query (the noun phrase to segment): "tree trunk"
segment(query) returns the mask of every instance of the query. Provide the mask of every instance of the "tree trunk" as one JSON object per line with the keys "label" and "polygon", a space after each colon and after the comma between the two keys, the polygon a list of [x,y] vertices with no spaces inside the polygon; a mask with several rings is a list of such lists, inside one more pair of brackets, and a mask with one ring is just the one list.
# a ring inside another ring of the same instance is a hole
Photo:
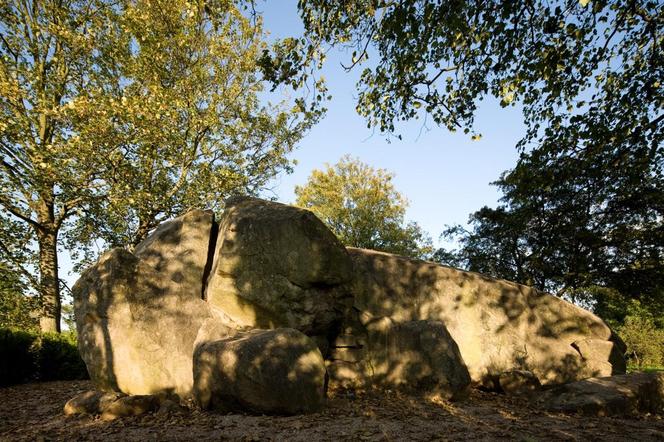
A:
{"label": "tree trunk", "polygon": [[38,234],[39,252],[40,290],[41,305],[40,324],[41,331],[46,332],[60,332],[61,303],[60,298],[58,271],[57,242],[57,232],[49,231]]}
{"label": "tree trunk", "polygon": [[149,218],[139,218],[139,225],[137,230],[132,240],[132,250],[136,246],[146,238],[150,230],[150,225],[152,220]]}
{"label": "tree trunk", "polygon": [[40,275],[39,292],[41,308],[40,317],[40,329],[44,332],[60,332],[61,306],[58,271],[57,241],[58,231],[53,205],[46,203],[36,211],[40,227],[37,232],[37,236],[39,252],[39,271]]}

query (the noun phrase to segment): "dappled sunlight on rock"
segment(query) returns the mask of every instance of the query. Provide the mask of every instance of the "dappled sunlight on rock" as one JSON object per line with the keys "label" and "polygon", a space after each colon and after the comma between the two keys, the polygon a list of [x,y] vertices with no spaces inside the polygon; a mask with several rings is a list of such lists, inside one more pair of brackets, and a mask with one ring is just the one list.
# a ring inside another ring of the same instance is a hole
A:
{"label": "dappled sunlight on rock", "polygon": [[120,248],[109,251],[81,276],[74,289],[79,349],[97,389],[136,395],[158,394],[196,402],[205,408],[280,414],[310,413],[324,406],[328,377],[331,387],[399,389],[442,399],[460,400],[468,396],[470,384],[521,395],[540,386],[624,371],[623,344],[598,317],[558,298],[521,285],[431,263],[379,252],[345,247],[310,211],[248,197],[229,199],[219,225],[211,212],[194,210],[161,225],[132,252]]}
{"label": "dappled sunlight on rock", "polygon": [[344,248],[334,235],[309,211],[277,203],[246,197],[238,197],[227,201],[224,217],[220,224],[214,260],[206,292],[206,300],[225,312],[241,326],[257,328],[292,327],[311,335],[325,335],[333,324],[338,321],[349,295],[342,285],[350,279],[351,262]]}
{"label": "dappled sunlight on rock", "polygon": [[600,319],[588,312],[563,300],[528,287],[478,274],[380,252],[348,248],[355,265],[354,279],[351,285],[359,322],[368,329],[376,322],[388,318],[396,323],[425,319],[442,321],[456,342],[474,383],[487,384],[502,372],[517,369],[533,371],[543,384],[558,383],[595,375],[599,366],[615,373],[624,372],[624,364],[617,357],[611,365],[606,355],[597,353],[582,355],[572,346],[574,342],[591,338],[611,345],[611,331]]}
{"label": "dappled sunlight on rock", "polygon": [[323,407],[325,395],[325,368],[323,358],[314,342],[302,333],[292,329],[277,329],[275,330],[254,330],[240,333],[228,338],[200,345],[196,350],[194,357],[194,379],[196,395],[201,407],[225,410],[248,410],[261,413],[278,414],[292,414],[316,411]]}

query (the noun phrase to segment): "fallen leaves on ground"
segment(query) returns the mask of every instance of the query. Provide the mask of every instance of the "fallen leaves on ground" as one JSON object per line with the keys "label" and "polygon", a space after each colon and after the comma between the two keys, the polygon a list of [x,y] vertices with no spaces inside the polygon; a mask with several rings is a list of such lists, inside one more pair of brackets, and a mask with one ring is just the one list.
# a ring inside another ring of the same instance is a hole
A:
{"label": "fallen leaves on ground", "polygon": [[322,412],[303,416],[260,416],[245,414],[221,414],[193,409],[186,413],[153,413],[106,422],[94,417],[64,417],[62,410],[65,402],[77,394],[94,387],[85,380],[21,385],[0,389],[0,440],[109,440],[113,441],[226,440],[249,441],[279,440],[288,441],[337,441],[341,440],[382,441],[412,440],[416,441],[445,440],[619,440],[627,439],[644,441],[664,439],[664,416],[644,416],[640,418],[594,418],[545,412],[531,406],[527,399],[477,391],[473,391],[469,399],[455,403],[433,398],[411,396],[392,391],[371,391],[358,393],[331,391],[326,409]]}

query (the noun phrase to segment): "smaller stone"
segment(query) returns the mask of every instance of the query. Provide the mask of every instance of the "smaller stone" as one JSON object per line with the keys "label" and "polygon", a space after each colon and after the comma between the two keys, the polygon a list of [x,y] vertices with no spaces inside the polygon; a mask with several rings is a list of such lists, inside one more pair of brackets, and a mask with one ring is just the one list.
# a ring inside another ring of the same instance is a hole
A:
{"label": "smaller stone", "polygon": [[366,359],[367,353],[364,348],[347,348],[342,347],[338,348],[334,348],[330,351],[329,358],[331,360],[335,360],[349,362],[361,362]]}
{"label": "smaller stone", "polygon": [[498,380],[499,385],[503,392],[510,395],[524,395],[540,389],[541,385],[539,380],[532,372],[524,370],[510,370],[512,371],[507,371],[500,374]]}
{"label": "smaller stone", "polygon": [[143,415],[148,412],[154,411],[159,408],[159,400],[157,396],[153,395],[137,395],[133,396],[127,396],[121,397],[103,409],[102,411],[101,420],[108,421],[123,417]]}
{"label": "smaller stone", "polygon": [[269,414],[294,414],[318,411],[324,405],[326,374],[323,357],[313,340],[295,329],[282,328],[274,330],[253,330],[239,333],[231,337],[199,346],[194,355],[194,385],[195,396],[200,406],[205,409],[210,408],[226,411],[237,410]]}
{"label": "smaller stone", "polygon": [[333,340],[331,347],[348,348],[360,348],[366,346],[366,339],[350,334],[341,334]]}
{"label": "smaller stone", "polygon": [[592,378],[559,386],[547,391],[537,400],[543,408],[548,410],[569,413],[580,413],[593,416],[606,416],[611,415],[626,416],[647,413],[659,414],[664,413],[664,373],[636,373],[599,378]]}
{"label": "smaller stone", "polygon": [[467,397],[471,380],[466,366],[456,343],[442,321],[421,320],[396,323],[387,317],[374,319],[367,327],[369,334],[367,353],[371,371],[367,374],[373,383],[386,387],[394,387],[437,394],[448,400],[460,400]]}
{"label": "smaller stone", "polygon": [[359,388],[366,387],[370,382],[369,372],[371,374],[371,367],[369,361],[356,362],[352,362],[337,360],[326,360],[326,366],[330,379],[333,380],[335,386],[343,388]]}
{"label": "smaller stone", "polygon": [[621,349],[620,341],[615,342],[590,338],[576,341],[572,345],[581,355],[584,359],[587,369],[592,373],[591,376],[608,376],[626,373],[626,365],[623,351]]}
{"label": "smaller stone", "polygon": [[68,416],[80,414],[95,415],[102,413],[103,409],[107,407],[123,395],[120,393],[109,393],[98,391],[86,391],[69,400],[64,407],[64,414]]}
{"label": "smaller stone", "polygon": [[186,413],[187,409],[175,401],[169,399],[165,399],[161,404],[158,410],[157,409],[157,414],[163,415],[180,414]]}

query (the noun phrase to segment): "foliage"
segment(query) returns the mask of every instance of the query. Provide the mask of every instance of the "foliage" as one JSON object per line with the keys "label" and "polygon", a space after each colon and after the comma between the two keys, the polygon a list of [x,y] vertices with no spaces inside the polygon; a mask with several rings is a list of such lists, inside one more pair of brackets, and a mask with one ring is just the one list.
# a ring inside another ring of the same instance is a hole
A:
{"label": "foliage", "polygon": [[553,122],[546,132],[556,131],[560,125],[582,138],[607,140],[616,135],[641,131],[640,137],[646,138],[660,132],[656,125],[661,118],[653,107],[662,104],[661,69],[662,57],[661,48],[664,7],[657,1],[560,0],[556,1],[471,2],[418,0],[406,2],[367,0],[352,2],[330,2],[322,0],[300,0],[299,7],[310,47],[340,45],[353,50],[348,70],[360,65],[366,66],[359,81],[358,112],[368,118],[369,124],[385,131],[394,131],[397,120],[417,117],[420,108],[451,130],[471,130],[477,101],[488,94],[499,98],[503,106],[522,102],[531,137],[538,134],[541,122]]}
{"label": "foliage", "polygon": [[38,335],[25,331],[16,330],[1,328],[0,333],[0,373],[0,385],[5,386],[23,382],[30,380],[34,375],[36,371],[36,359],[33,345]]}
{"label": "foliage", "polygon": [[440,252],[438,257],[452,264],[530,285],[592,305],[596,312],[606,319],[622,323],[629,299],[638,299],[653,312],[664,311],[664,180],[661,161],[635,152],[617,151],[611,154],[599,149],[590,150],[571,156],[539,149],[522,156],[516,167],[504,175],[497,183],[504,194],[501,205],[495,209],[484,207],[470,217],[471,231],[455,226],[446,233],[460,241],[460,248],[453,252]]}
{"label": "foliage", "polygon": [[[106,52],[114,43],[112,21],[116,11],[108,5],[94,0],[90,2],[4,2],[0,8],[0,141],[3,157],[0,173],[0,202],[6,214],[11,214],[11,222],[20,223],[22,230],[30,233],[29,239],[38,242],[40,279],[34,288],[39,292],[43,309],[42,329],[54,331],[59,330],[59,290],[57,274],[57,240],[61,226],[87,198],[95,195],[97,177],[93,167],[100,153],[95,145],[81,143],[73,130],[76,123],[75,115],[69,112],[69,105],[75,97],[101,87],[108,72],[113,72],[114,59]],[[2,241],[6,244],[12,239],[3,235]],[[25,264],[12,260],[24,268]]]}
{"label": "foliage", "polygon": [[75,335],[71,333],[65,333],[61,334],[49,333],[42,334],[10,328],[0,328],[0,387],[33,380],[45,381],[58,380],[87,379],[87,370],[78,352]]}
{"label": "foliage", "polygon": [[35,297],[24,295],[26,287],[23,280],[12,265],[0,259],[0,328],[6,328],[13,327],[32,331],[38,329],[38,324],[36,314],[38,308]]}
{"label": "foliage", "polygon": [[38,322],[35,314],[38,309],[36,298],[26,296],[17,291],[0,289],[0,327],[4,328],[9,327],[14,327],[27,330],[36,330],[38,327]]}
{"label": "foliage", "polygon": [[221,208],[223,199],[234,193],[255,193],[279,172],[290,169],[290,161],[286,156],[320,114],[318,109],[305,109],[302,102],[266,104],[257,62],[265,46],[260,19],[253,21],[229,1],[192,2],[183,1],[141,1],[127,5],[117,23],[124,33],[119,72],[113,80],[112,92],[100,91],[98,96],[85,97],[90,102],[103,104],[92,113],[98,124],[81,131],[80,137],[97,143],[101,136],[109,155],[104,177],[110,185],[108,197],[92,208],[82,220],[86,236],[91,239],[100,237],[110,245],[138,244],[158,223],[191,207]]}
{"label": "foliage", "polygon": [[62,380],[87,379],[88,376],[87,369],[78,352],[76,334],[72,332],[58,334],[52,333],[42,334],[40,344],[38,355],[38,365],[39,369],[38,380],[43,381]]}
{"label": "foliage", "polygon": [[638,367],[659,367],[664,366],[664,326],[657,327],[655,318],[648,310],[643,308],[638,302],[633,301],[628,308],[628,313],[622,326],[618,329],[618,333],[627,345],[627,357]]}
{"label": "foliage", "polygon": [[38,1],[0,4],[0,148],[4,157],[0,166],[0,204],[3,208],[2,221],[16,224],[29,243],[37,243],[36,257],[15,256],[17,235],[6,235],[9,229],[2,228],[3,260],[19,267],[27,275],[35,263],[40,280],[28,281],[39,295],[42,306],[42,330],[59,330],[60,304],[57,247],[63,239],[71,250],[83,248],[89,258],[94,245],[136,244],[162,220],[193,206],[220,207],[223,198],[233,193],[256,192],[278,172],[291,168],[287,156],[301,136],[322,113],[320,106],[305,107],[302,100],[268,103],[257,63],[266,46],[259,18],[241,11],[242,1],[88,0]]}
{"label": "foliage", "polygon": [[405,223],[404,218],[408,202],[394,187],[392,183],[393,175],[382,169],[375,169],[349,156],[346,156],[333,166],[328,165],[325,171],[314,170],[304,186],[296,186],[297,205],[313,211],[339,238],[345,245],[371,249],[425,259],[431,254],[431,240],[415,222]]}

